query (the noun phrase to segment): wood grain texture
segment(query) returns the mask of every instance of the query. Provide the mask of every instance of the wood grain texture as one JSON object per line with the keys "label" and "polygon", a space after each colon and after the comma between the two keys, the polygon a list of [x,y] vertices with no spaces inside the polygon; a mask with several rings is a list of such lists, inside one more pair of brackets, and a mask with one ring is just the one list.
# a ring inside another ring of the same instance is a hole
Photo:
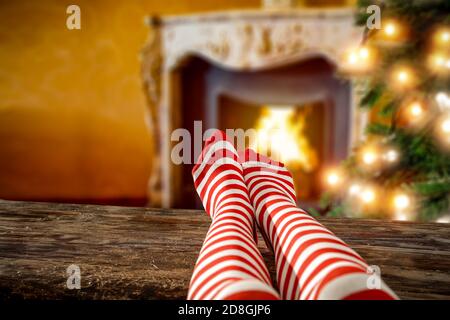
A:
{"label": "wood grain texture", "polygon": [[[173,210],[103,206],[0,201],[0,298],[79,299],[185,299],[191,273],[204,237],[209,225],[209,219],[204,212],[191,210]],[[342,238],[362,255],[368,262],[379,266],[384,279],[401,298],[424,299],[450,299],[450,224],[394,222],[360,219],[344,219],[322,218],[321,222]],[[74,263],[81,268],[81,290],[66,289],[66,268]],[[274,272],[273,256],[265,247],[264,241],[260,240],[259,245],[271,272]]]}

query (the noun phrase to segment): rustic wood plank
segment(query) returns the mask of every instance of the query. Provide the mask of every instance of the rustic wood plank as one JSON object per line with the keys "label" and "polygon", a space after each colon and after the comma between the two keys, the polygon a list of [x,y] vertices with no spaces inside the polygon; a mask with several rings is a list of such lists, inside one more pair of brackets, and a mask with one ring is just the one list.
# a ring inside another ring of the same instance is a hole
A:
{"label": "rustic wood plank", "polygon": [[[0,201],[0,298],[30,298],[53,299],[67,298],[84,299],[181,299],[185,298],[191,273],[210,221],[204,212],[189,210],[174,210],[102,206]],[[394,222],[360,219],[344,219],[322,218],[321,222],[356,249],[369,263],[380,266],[383,278],[402,298],[435,299],[450,299],[450,226],[446,224]],[[81,290],[70,290],[66,288],[66,269],[71,263],[81,267]],[[273,257],[261,239],[259,245],[270,270],[274,273]]]}

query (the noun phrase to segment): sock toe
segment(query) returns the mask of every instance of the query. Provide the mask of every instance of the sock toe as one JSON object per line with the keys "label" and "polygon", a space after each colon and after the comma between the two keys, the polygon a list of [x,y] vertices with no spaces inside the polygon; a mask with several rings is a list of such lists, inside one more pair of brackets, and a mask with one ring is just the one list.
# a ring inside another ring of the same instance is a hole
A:
{"label": "sock toe", "polygon": [[248,148],[243,151],[239,151],[239,162],[242,164],[248,164],[256,162],[268,165],[272,165],[278,167],[283,168],[286,166],[282,163],[274,160],[269,157],[263,155],[254,151],[254,150]]}
{"label": "sock toe", "polygon": [[202,150],[196,161],[192,170],[193,176],[197,172],[200,167],[204,165],[204,163],[211,163],[215,162],[218,158],[230,158],[237,161],[238,159],[237,152],[234,147],[231,140],[227,136],[223,131],[216,129],[211,135],[205,142]]}
{"label": "sock toe", "polygon": [[274,186],[282,191],[290,198],[293,203],[296,203],[296,199],[294,183],[292,176],[283,163],[273,160],[269,157],[260,154],[251,149],[247,149],[244,151],[239,153],[239,157],[238,161],[240,162],[243,169],[244,179],[249,189],[252,189],[254,183],[258,180],[260,183],[263,178],[266,185]]}

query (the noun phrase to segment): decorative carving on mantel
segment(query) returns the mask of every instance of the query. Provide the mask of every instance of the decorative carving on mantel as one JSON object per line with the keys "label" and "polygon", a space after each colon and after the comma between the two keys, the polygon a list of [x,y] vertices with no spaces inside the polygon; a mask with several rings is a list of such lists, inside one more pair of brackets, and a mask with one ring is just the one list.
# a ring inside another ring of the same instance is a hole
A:
{"label": "decorative carving on mantel", "polygon": [[152,202],[155,206],[161,206],[161,193],[162,189],[161,182],[161,160],[160,135],[161,131],[158,119],[158,111],[160,103],[161,87],[162,62],[161,47],[161,33],[159,29],[159,23],[156,18],[149,24],[150,30],[147,42],[141,53],[141,72],[149,108],[148,112],[147,123],[149,129],[152,135],[153,143],[153,147],[152,168],[148,184],[149,192],[151,192]]}
{"label": "decorative carving on mantel", "polygon": [[147,21],[150,27],[149,35],[146,44],[141,52],[141,66],[143,82],[148,96],[153,103],[158,103],[160,92],[160,79],[162,63],[161,44],[161,34],[158,19],[154,18]]}
{"label": "decorative carving on mantel", "polygon": [[309,58],[314,55],[322,55],[339,67],[345,52],[350,46],[360,42],[362,35],[362,30],[354,25],[352,10],[302,11],[294,10],[284,12],[272,12],[258,11],[258,14],[238,15],[230,14],[229,19],[213,15],[199,18],[181,19],[172,18],[162,22],[161,32],[163,45],[162,52],[164,59],[164,69],[170,69],[175,68],[184,60],[186,55],[198,55],[224,68],[237,69],[256,69],[269,68]]}
{"label": "decorative carving on mantel", "polygon": [[192,56],[198,56],[225,69],[240,70],[258,70],[272,68],[298,62],[312,57],[321,56],[328,60],[341,71],[343,58],[348,48],[361,42],[363,29],[354,25],[353,11],[348,9],[331,9],[319,10],[292,9],[284,10],[235,11],[186,16],[179,16],[148,19],[150,35],[142,54],[142,75],[150,106],[150,126],[155,141],[154,148],[153,172],[150,181],[151,205],[170,207],[173,181],[173,170],[161,167],[161,161],[171,161],[166,151],[170,149],[170,134],[175,125],[176,112],[175,97],[177,93],[171,77],[181,65]]}
{"label": "decorative carving on mantel", "polygon": [[262,7],[265,9],[279,9],[292,8],[297,5],[297,0],[262,0]]}

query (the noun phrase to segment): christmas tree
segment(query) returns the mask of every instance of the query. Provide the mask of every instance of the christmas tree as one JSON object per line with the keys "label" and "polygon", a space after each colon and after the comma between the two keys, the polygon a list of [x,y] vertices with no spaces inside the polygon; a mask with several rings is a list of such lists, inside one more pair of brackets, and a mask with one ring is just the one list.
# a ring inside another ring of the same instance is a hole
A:
{"label": "christmas tree", "polygon": [[321,209],[332,215],[371,217],[381,217],[402,220],[443,221],[450,216],[450,28],[450,0],[394,0],[378,2],[363,0],[358,2],[357,24],[365,26],[371,15],[366,9],[371,5],[378,5],[381,10],[381,27],[370,30],[366,27],[365,38],[361,46],[349,54],[348,61],[360,72],[355,75],[359,81],[364,83],[364,93],[358,107],[367,109],[370,115],[365,138],[353,151],[351,156],[338,168],[329,172],[326,177],[328,187],[322,199]]}

